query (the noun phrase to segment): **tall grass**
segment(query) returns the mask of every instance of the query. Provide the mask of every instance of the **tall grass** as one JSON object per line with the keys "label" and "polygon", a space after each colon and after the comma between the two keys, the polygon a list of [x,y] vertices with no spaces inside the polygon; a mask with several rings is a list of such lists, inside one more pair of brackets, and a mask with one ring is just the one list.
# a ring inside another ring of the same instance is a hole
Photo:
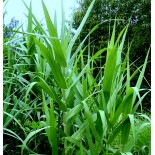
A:
{"label": "tall grass", "polygon": [[[9,41],[3,44],[8,48],[5,54],[6,60],[4,67],[4,134],[17,139],[17,145],[21,150],[21,154],[39,154],[39,152],[46,154],[50,153],[54,155],[60,154],[69,155],[75,154],[78,155],[91,154],[89,155],[103,154],[107,155],[112,154],[132,154],[136,148],[136,140],[139,135],[140,131],[146,127],[150,127],[150,118],[143,113],[139,114],[145,121],[141,125],[134,123],[138,120],[137,113],[137,109],[142,103],[143,98],[147,95],[148,91],[142,96],[140,96],[141,86],[150,50],[148,50],[143,66],[140,66],[134,73],[130,74],[130,69],[131,65],[129,59],[129,54],[131,46],[129,45],[128,50],[124,52],[124,44],[129,24],[122,30],[117,37],[115,36],[116,26],[116,20],[114,23],[113,32],[106,48],[95,51],[92,55],[90,43],[85,48],[84,43],[90,36],[100,25],[96,25],[79,45],[74,52],[73,47],[88,17],[95,2],[95,0],[92,1],[82,21],[73,37],[71,32],[72,28],[72,22],[69,23],[70,27],[66,28],[63,6],[62,9],[62,24],[60,36],[58,35],[56,19],[52,22],[45,4],[42,0],[42,6],[46,22],[47,30],[44,29],[33,13],[31,3],[29,7],[24,3],[28,11],[28,26],[26,32],[13,31],[16,34],[21,33],[23,41],[16,47],[9,46]],[[101,69],[97,76],[93,76],[94,64],[97,59],[102,59],[102,54],[106,54],[106,61],[103,66],[99,66]],[[131,87],[131,81],[137,73],[139,76],[135,85]],[[49,145],[44,146],[45,150],[41,152],[40,146],[44,142]],[[8,125],[15,125],[15,130]],[[7,151],[7,143],[3,149]],[[15,93],[14,88],[18,89],[18,93]],[[16,131],[19,126],[21,131]],[[13,48],[16,52],[12,52]]]}

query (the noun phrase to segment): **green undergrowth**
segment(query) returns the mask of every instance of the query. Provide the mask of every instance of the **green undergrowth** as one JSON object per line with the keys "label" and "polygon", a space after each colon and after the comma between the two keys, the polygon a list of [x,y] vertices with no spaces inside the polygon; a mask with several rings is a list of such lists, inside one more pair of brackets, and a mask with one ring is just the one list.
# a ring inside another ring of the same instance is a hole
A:
{"label": "green undergrowth", "polygon": [[[28,20],[27,31],[21,30],[22,25],[14,31],[14,36],[18,34],[22,36],[19,40],[13,37],[4,43],[4,67],[3,71],[4,83],[3,125],[4,141],[4,154],[29,154],[78,155],[111,155],[150,154],[150,116],[143,112],[142,102],[145,97],[150,91],[150,89],[142,89],[141,86],[148,60],[149,50],[148,51],[143,65],[138,67],[132,74],[130,69],[134,63],[130,63],[129,52],[132,47],[131,43],[124,51],[124,44],[128,30],[128,25],[116,36],[117,27],[116,22],[119,19],[114,19],[113,31],[106,47],[97,51],[93,51],[89,38],[100,25],[93,27],[76,49],[73,52],[74,43],[78,38],[96,0],[92,1],[75,34],[72,33],[72,20],[67,28],[66,26],[63,5],[62,6],[62,15],[61,32],[58,34],[56,14],[52,22],[43,0],[42,1],[42,6],[46,23],[46,27],[44,29],[33,13],[31,3],[29,7],[24,3],[28,11]],[[103,57],[106,57],[106,62],[98,66],[99,72],[94,74],[96,60],[102,62]],[[133,78],[138,75],[137,81],[134,86],[130,84]],[[88,46],[83,46],[85,41],[88,41]],[[20,43],[13,45],[14,40]]]}

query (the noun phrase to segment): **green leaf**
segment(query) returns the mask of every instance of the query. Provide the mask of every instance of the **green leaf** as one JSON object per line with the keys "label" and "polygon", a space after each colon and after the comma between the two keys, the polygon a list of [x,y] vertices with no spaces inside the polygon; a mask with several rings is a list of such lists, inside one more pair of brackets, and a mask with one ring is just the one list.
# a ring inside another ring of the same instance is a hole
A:
{"label": "green leaf", "polygon": [[[148,57],[150,52],[150,48],[149,48],[144,62],[143,67],[138,78],[136,85],[137,88],[139,89],[141,85],[142,81],[144,77],[145,70],[147,65]],[[134,92],[133,101],[132,103],[133,105],[136,99],[137,94],[135,93]]]}
{"label": "green leaf", "polygon": [[130,132],[131,124],[129,118],[123,123],[121,134],[121,144],[125,145],[128,141]]}
{"label": "green leaf", "polygon": [[66,123],[69,119],[73,117],[79,113],[82,107],[82,104],[79,104],[73,108],[68,112],[67,113],[65,117],[65,118]]}
{"label": "green leaf", "polygon": [[113,74],[115,70],[117,57],[117,53],[116,46],[112,47],[114,48],[108,48],[107,53],[108,51],[107,55],[108,54],[106,61],[104,73],[103,88],[103,90],[106,104],[108,101],[110,96],[111,86],[112,88],[113,76],[115,74]]}
{"label": "green leaf", "polygon": [[85,128],[88,124],[88,122],[86,120],[79,128],[71,137],[77,139],[75,140],[79,140],[81,136],[85,130]]}
{"label": "green leaf", "polygon": [[74,106],[74,101],[75,91],[76,83],[72,88],[68,90],[69,92],[66,99],[66,103],[68,107],[73,108]]}
{"label": "green leaf", "polygon": [[107,122],[105,114],[105,112],[101,110],[100,109],[97,113],[96,127],[96,129],[98,132],[98,133],[101,137],[102,138],[103,137],[108,126],[107,127]]}
{"label": "green leaf", "polygon": [[76,33],[72,39],[71,40],[68,47],[67,52],[67,62],[68,62],[70,58],[71,52],[73,46],[81,31],[90,13],[92,9],[95,2],[95,0],[93,0],[90,5],[83,19],[78,28]]}
{"label": "green leaf", "polygon": [[128,113],[129,112],[122,113],[124,112],[124,108],[127,106],[129,106],[124,104],[129,104],[130,107],[131,102],[130,104],[130,100],[131,101],[133,96],[134,90],[133,88],[129,88],[126,95],[123,100],[120,104],[115,113],[114,116],[113,120],[111,122],[112,126],[113,125],[117,122],[118,118],[122,115],[120,114],[124,114],[123,120],[124,119],[125,120]]}
{"label": "green leaf", "polygon": [[50,127],[51,125],[50,131],[52,142],[52,154],[57,155],[58,155],[58,147],[57,140],[58,142],[57,137],[57,125],[56,120],[54,114],[54,112],[53,101],[50,105]]}
{"label": "green leaf", "polygon": [[85,111],[85,115],[89,123],[90,128],[92,132],[92,133],[99,144],[101,143],[101,140],[99,135],[97,131],[96,130],[92,116],[92,115],[85,101],[82,101],[84,106]]}
{"label": "green leaf", "polygon": [[[51,39],[50,40],[50,41],[54,49],[55,56],[57,60],[60,65],[60,66],[65,67],[67,67],[67,65],[63,50],[62,49],[61,45],[59,40]],[[48,30],[49,35],[53,37],[57,37],[56,38],[58,37],[57,34],[56,30],[51,20],[47,9],[45,5],[43,0],[42,0],[42,4],[45,17]]]}
{"label": "green leaf", "polygon": [[92,140],[92,136],[89,128],[87,125],[86,130],[87,134],[86,135],[89,147],[90,151],[92,155],[95,155],[94,145]]}
{"label": "green leaf", "polygon": [[43,79],[39,78],[41,82],[37,82],[37,83],[50,97],[55,101],[56,101],[62,111],[65,111],[63,112],[67,111],[67,107],[63,104],[57,95],[53,88],[49,87],[49,86]]}
{"label": "green leaf", "polygon": [[36,39],[35,40],[38,45],[40,49],[41,54],[44,56],[50,66],[54,77],[57,82],[61,88],[67,88],[66,82],[62,73],[61,69],[59,65],[54,59],[52,54],[41,42]]}
{"label": "green leaf", "polygon": [[46,118],[47,123],[49,126],[50,122],[50,116],[47,104],[45,98],[44,91],[42,89],[42,93],[43,105],[44,111]]}
{"label": "green leaf", "polygon": [[32,82],[29,86],[29,87],[26,92],[25,99],[25,104],[27,101],[27,97],[29,93],[32,89],[32,87],[38,82]]}
{"label": "green leaf", "polygon": [[[27,31],[28,33],[32,33],[33,31],[33,27],[32,12],[32,6],[30,1],[30,9],[28,15],[28,26]],[[28,46],[28,55],[32,55],[33,54],[35,50],[34,51],[35,47],[35,46],[34,42],[35,44],[33,37],[34,36],[28,36],[28,44],[27,42]],[[31,61],[33,61],[32,59]]]}
{"label": "green leaf", "polygon": [[109,140],[108,138],[107,144],[111,144],[119,133],[120,133],[121,129],[122,129],[123,123],[122,123],[118,125],[114,130],[112,134],[111,136],[110,134]]}

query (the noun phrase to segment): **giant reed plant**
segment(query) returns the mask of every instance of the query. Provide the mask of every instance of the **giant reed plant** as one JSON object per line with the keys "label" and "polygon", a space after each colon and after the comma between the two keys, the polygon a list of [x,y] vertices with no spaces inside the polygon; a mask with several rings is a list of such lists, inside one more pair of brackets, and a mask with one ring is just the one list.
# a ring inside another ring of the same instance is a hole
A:
{"label": "giant reed plant", "polygon": [[[84,48],[84,43],[90,36],[100,25],[96,25],[79,45],[75,51],[72,51],[74,44],[80,33],[88,17],[95,2],[95,0],[92,1],[81,23],[73,36],[71,32],[72,28],[72,20],[68,29],[65,25],[65,20],[64,11],[62,5],[62,23],[60,35],[58,35],[56,18],[52,21],[43,0],[42,4],[44,15],[46,22],[47,30],[44,29],[33,13],[31,5],[29,7],[24,3],[28,11],[28,28],[26,32],[15,32],[23,34],[23,38],[26,42],[26,47],[21,44],[21,48],[26,48],[25,56],[25,60],[29,66],[30,71],[29,76],[29,81],[27,81],[25,96],[23,101],[24,107],[28,110],[26,119],[30,114],[33,118],[33,112],[36,111],[39,126],[25,134],[24,140],[7,128],[5,122],[4,129],[8,135],[19,139],[22,155],[26,151],[35,154],[39,148],[31,148],[31,141],[35,141],[35,135],[41,132],[41,136],[47,137],[52,154],[56,155],[61,154],[69,155],[76,154],[88,154],[92,155],[101,154],[130,154],[135,146],[135,141],[139,133],[135,128],[135,124],[137,108],[142,104],[142,99],[147,95],[148,91],[142,96],[140,96],[141,86],[148,58],[149,50],[143,66],[140,66],[134,73],[130,74],[130,68],[132,64],[129,63],[130,44],[127,51],[124,51],[124,44],[128,28],[128,25],[121,31],[117,37],[115,36],[116,26],[116,22],[114,22],[113,30],[111,38],[108,43],[107,47],[91,54],[91,48],[90,43]],[[105,53],[106,55],[106,61],[103,66],[99,66],[101,70],[96,77],[93,76],[94,64],[95,60],[103,58],[100,56]],[[135,86],[131,86],[130,82],[136,74],[140,74]],[[17,122],[21,128],[25,133],[25,129],[18,120],[6,113],[6,109],[4,109],[4,113]],[[146,126],[150,126],[150,120],[146,119],[149,121],[138,128],[141,129]],[[33,94],[37,99],[31,100],[30,94]],[[88,53],[85,59],[86,52]],[[23,76],[20,77],[23,81]],[[34,117],[32,120],[36,121]]]}

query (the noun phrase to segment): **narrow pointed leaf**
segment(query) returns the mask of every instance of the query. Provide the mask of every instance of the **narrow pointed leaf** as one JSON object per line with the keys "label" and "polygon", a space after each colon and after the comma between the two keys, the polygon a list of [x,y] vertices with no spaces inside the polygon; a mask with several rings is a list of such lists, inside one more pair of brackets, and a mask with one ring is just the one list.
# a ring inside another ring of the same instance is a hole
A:
{"label": "narrow pointed leaf", "polygon": [[41,54],[43,55],[49,64],[51,68],[53,75],[55,79],[61,88],[67,88],[66,83],[66,82],[62,73],[61,69],[59,65],[54,59],[52,54],[41,42],[36,39],[35,40],[38,45],[40,49]]}
{"label": "narrow pointed leaf", "polygon": [[37,83],[50,97],[55,101],[56,101],[62,111],[66,111],[68,109],[66,107],[59,98],[53,88],[49,87],[49,86],[43,79],[39,78],[41,82],[37,82]]}
{"label": "narrow pointed leaf", "polygon": [[71,118],[78,114],[80,111],[82,107],[82,104],[79,104],[73,108],[67,113],[65,118],[66,122]]}
{"label": "narrow pointed leaf", "polygon": [[67,50],[68,54],[67,52],[67,62],[70,58],[71,51],[73,46],[81,31],[90,13],[92,9],[95,2],[95,0],[93,0],[90,5],[81,23],[77,30],[77,31],[73,38],[70,42]]}
{"label": "narrow pointed leaf", "polygon": [[[60,66],[64,67],[68,66],[67,65],[64,53],[63,51],[59,40],[50,39],[51,42],[54,49],[54,52],[57,60],[60,65]],[[42,0],[42,4],[45,17],[48,30],[49,35],[53,37],[58,37],[57,32],[52,22],[47,9],[45,5],[43,0]]]}
{"label": "narrow pointed leaf", "polygon": [[129,119],[127,119],[123,124],[122,128],[121,137],[121,144],[125,145],[128,141],[129,136],[130,132],[131,124]]}

